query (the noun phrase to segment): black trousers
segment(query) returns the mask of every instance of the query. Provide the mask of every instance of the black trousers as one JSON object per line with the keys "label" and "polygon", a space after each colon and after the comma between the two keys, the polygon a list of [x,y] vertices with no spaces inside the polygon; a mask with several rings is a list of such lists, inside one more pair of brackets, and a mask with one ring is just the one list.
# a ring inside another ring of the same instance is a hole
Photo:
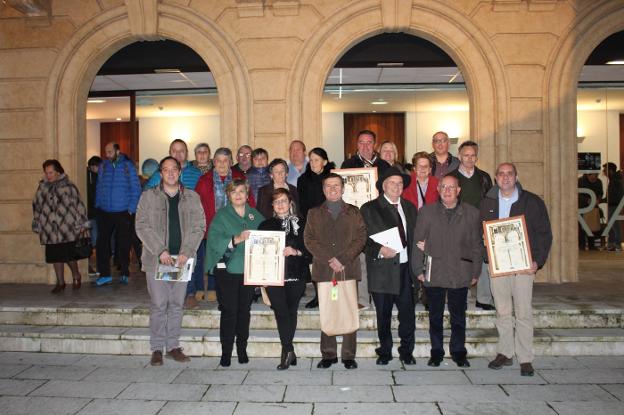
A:
{"label": "black trousers", "polygon": [[129,256],[132,227],[131,215],[127,212],[116,212],[112,213],[100,211],[100,219],[98,222],[98,237],[96,247],[98,273],[102,276],[111,276],[110,262],[111,250],[111,238],[114,230],[116,237],[116,251],[115,255],[121,268],[121,275],[129,276]]}
{"label": "black trousers", "polygon": [[397,305],[399,326],[398,330],[400,341],[399,354],[402,356],[407,355],[411,355],[414,349],[415,339],[415,306],[412,285],[412,281],[409,270],[409,264],[405,263],[400,265],[400,291],[398,295],[383,293],[371,293],[376,309],[377,323],[380,346],[376,351],[379,356],[384,357],[392,357],[392,351],[393,343],[391,329],[392,313],[393,305]]}
{"label": "black trousers", "polygon": [[271,303],[271,307],[274,312],[283,352],[287,352],[294,351],[293,340],[297,325],[297,316],[299,303],[302,295],[305,289],[306,284],[304,280],[286,281],[283,287],[266,287],[266,291]]}
{"label": "black trousers", "polygon": [[445,300],[448,296],[448,309],[450,314],[451,330],[451,337],[449,347],[452,358],[465,358],[467,353],[465,346],[466,312],[467,304],[467,296],[468,288],[459,288],[455,289],[435,287],[425,287],[429,303],[429,332],[431,344],[431,357],[436,358],[442,358],[445,354],[443,346],[443,316],[445,305]]}
{"label": "black trousers", "polygon": [[215,274],[218,288],[217,295],[220,306],[221,313],[220,318],[220,338],[223,354],[231,354],[233,349],[234,341],[236,339],[237,350],[246,350],[249,335],[250,315],[250,310],[254,292],[254,286],[245,286],[243,283],[243,274],[230,274],[224,269],[216,269]]}

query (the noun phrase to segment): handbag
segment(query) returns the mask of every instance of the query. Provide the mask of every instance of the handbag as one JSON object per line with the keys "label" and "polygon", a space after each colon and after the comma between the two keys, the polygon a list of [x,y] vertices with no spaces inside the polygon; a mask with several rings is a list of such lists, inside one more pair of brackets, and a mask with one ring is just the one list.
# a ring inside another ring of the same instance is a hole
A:
{"label": "handbag", "polygon": [[317,283],[319,304],[321,331],[329,336],[333,336],[353,333],[359,329],[359,317],[357,293],[357,280],[347,280],[344,271],[342,271],[342,280],[336,280],[334,272],[330,281],[326,282],[321,282]]}
{"label": "handbag", "polygon": [[91,240],[89,232],[81,232],[80,237],[76,241],[74,249],[74,259],[76,260],[85,259],[90,257],[92,252]]}
{"label": "handbag", "polygon": [[583,214],[583,217],[588,226],[593,233],[599,232],[601,228],[600,217],[600,208],[595,206],[592,210],[587,213]]}

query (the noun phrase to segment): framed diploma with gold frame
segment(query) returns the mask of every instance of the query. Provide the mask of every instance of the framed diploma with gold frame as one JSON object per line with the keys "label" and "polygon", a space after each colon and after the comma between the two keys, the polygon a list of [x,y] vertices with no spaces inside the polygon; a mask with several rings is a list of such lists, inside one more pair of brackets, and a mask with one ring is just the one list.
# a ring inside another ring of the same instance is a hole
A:
{"label": "framed diploma with gold frame", "polygon": [[285,258],[283,254],[286,239],[285,232],[281,231],[266,231],[252,230],[249,237],[245,242],[244,275],[244,285],[267,286],[284,286],[284,280]]}
{"label": "framed diploma with gold frame", "polygon": [[489,268],[490,276],[494,277],[531,272],[532,263],[532,259],[529,239],[524,215],[483,222],[484,239],[489,262]]}
{"label": "framed diploma with gold frame", "polygon": [[360,168],[334,169],[330,171],[341,176],[343,180],[344,188],[343,198],[344,202],[354,205],[359,208],[365,203],[378,197],[378,191],[376,187],[377,177],[377,167]]}

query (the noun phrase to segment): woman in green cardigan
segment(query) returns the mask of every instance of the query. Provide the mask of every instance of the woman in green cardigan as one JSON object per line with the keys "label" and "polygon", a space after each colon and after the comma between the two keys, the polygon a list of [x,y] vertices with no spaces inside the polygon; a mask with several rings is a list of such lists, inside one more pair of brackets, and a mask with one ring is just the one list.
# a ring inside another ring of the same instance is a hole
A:
{"label": "woman in green cardigan", "polygon": [[245,286],[243,282],[245,241],[249,238],[249,230],[256,230],[264,218],[260,212],[250,207],[247,201],[249,193],[249,186],[245,179],[234,179],[227,186],[225,190],[228,198],[228,204],[217,212],[210,226],[208,234],[206,250],[205,269],[209,272],[214,269],[214,274],[216,278],[218,299],[221,311],[220,322],[220,339],[222,347],[221,366],[226,367],[230,366],[235,337],[238,360],[241,365],[249,362],[246,350],[249,335],[250,311],[255,286]]}

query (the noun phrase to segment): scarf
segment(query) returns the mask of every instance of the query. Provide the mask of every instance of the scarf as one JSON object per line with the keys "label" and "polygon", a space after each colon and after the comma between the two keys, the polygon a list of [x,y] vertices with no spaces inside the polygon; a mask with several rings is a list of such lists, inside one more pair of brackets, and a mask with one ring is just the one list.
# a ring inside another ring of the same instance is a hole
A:
{"label": "scarf", "polygon": [[297,236],[300,226],[298,223],[300,218],[296,216],[297,215],[290,214],[284,218],[277,218],[281,220],[281,229],[285,231],[287,233],[285,234],[290,234],[292,228],[292,230],[294,235]]}
{"label": "scarf", "polygon": [[368,160],[358,153],[358,156],[362,162],[365,168],[366,167],[374,167],[374,163],[376,162],[377,158],[377,154],[375,153],[373,153],[373,158],[370,160]]}
{"label": "scarf", "polygon": [[213,184],[215,203],[215,212],[227,205],[228,201],[227,196],[225,190],[226,186],[232,181],[232,173],[230,169],[227,175],[222,182],[221,177],[214,168],[213,173]]}

